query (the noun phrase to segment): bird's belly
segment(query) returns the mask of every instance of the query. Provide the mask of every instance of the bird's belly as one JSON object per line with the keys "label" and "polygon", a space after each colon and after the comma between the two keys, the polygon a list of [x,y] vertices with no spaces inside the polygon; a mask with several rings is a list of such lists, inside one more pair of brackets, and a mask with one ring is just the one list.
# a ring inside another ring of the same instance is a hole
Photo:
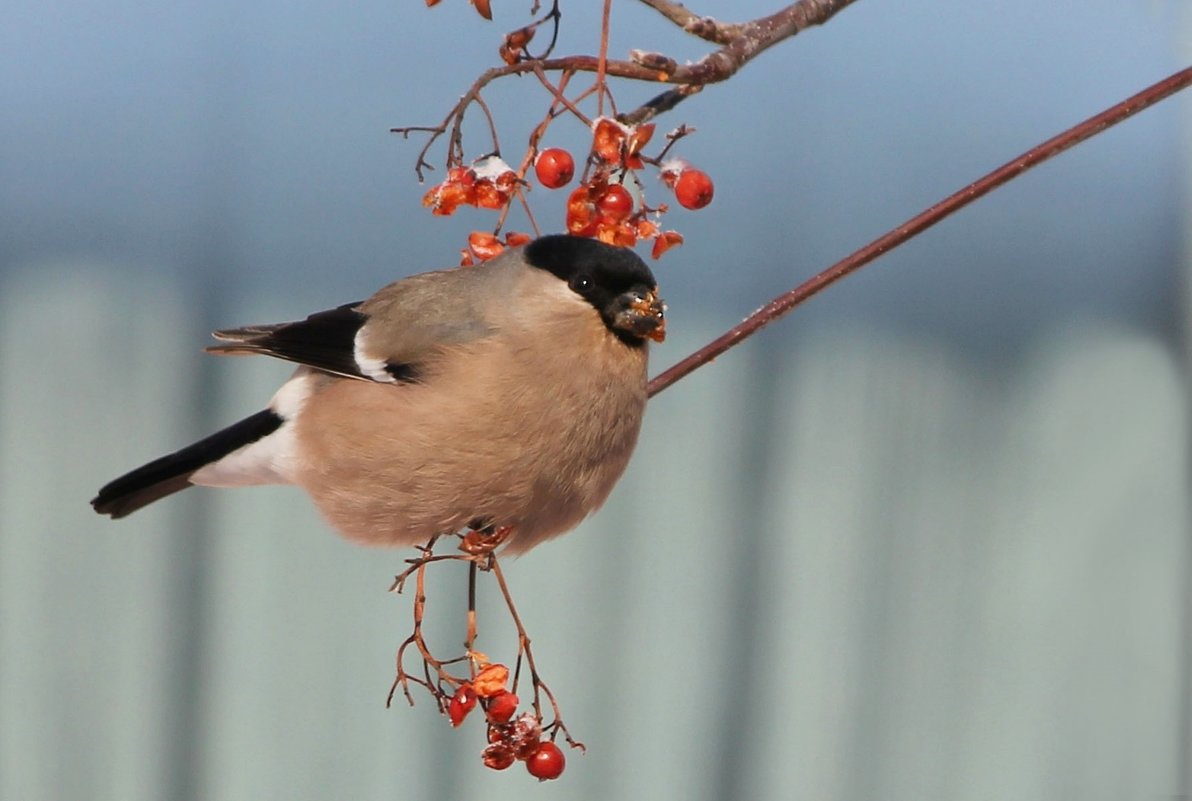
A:
{"label": "bird's belly", "polygon": [[[295,476],[333,527],[350,540],[373,545],[411,545],[425,542],[435,535],[457,531],[475,520],[514,527],[507,551],[521,551],[571,528],[603,503],[627,464],[637,438],[645,393],[602,399],[596,408],[574,408],[568,396],[574,394],[577,407],[582,394],[556,384],[556,398],[548,404],[515,395],[503,397],[412,385],[394,387],[345,380],[329,387],[304,412],[299,430],[308,457]],[[342,414],[344,403],[351,405],[351,414]]]}

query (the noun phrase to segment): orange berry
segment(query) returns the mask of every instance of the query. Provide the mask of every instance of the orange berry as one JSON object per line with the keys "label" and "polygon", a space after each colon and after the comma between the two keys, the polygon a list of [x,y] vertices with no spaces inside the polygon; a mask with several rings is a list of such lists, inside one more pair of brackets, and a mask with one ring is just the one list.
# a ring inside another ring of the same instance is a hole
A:
{"label": "orange berry", "polygon": [[672,247],[683,244],[683,239],[682,235],[675,231],[669,230],[658,234],[654,240],[652,251],[652,258],[657,259],[664,253]]}
{"label": "orange berry", "polygon": [[478,673],[473,681],[473,686],[477,695],[482,698],[490,698],[506,691],[505,687],[509,674],[508,668],[501,664],[489,664]]}
{"label": "orange berry", "polygon": [[706,207],[713,200],[714,188],[711,179],[702,170],[690,169],[682,172],[675,185],[676,198],[683,207],[694,210]]}
{"label": "orange berry", "polygon": [[619,164],[622,159],[622,147],[626,139],[626,127],[609,118],[603,117],[598,119],[594,127],[593,144],[593,151],[604,161],[610,164]]}
{"label": "orange berry", "polygon": [[576,236],[594,236],[598,226],[599,219],[595,213],[594,207],[590,199],[590,191],[588,185],[581,185],[569,195],[567,203],[566,225],[569,233]]}
{"label": "orange berry", "polygon": [[481,231],[474,231],[469,234],[468,241],[469,248],[479,261],[486,261],[498,255],[504,250],[504,246],[493,234]]}
{"label": "orange berry", "polygon": [[554,189],[560,188],[570,182],[574,175],[575,167],[574,160],[567,150],[559,148],[550,148],[541,152],[535,162],[535,172],[540,183],[547,188]]}
{"label": "orange berry", "polygon": [[474,202],[479,208],[492,209],[500,209],[506,204],[509,198],[507,193],[502,191],[491,179],[483,178],[476,180]]}

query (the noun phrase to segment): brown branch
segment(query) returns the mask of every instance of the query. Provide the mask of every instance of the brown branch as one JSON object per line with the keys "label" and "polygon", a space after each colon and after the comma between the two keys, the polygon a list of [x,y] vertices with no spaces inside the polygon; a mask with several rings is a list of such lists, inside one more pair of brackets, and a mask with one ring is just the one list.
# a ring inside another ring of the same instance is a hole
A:
{"label": "brown branch", "polygon": [[[424,180],[424,170],[432,167],[424,158],[435,142],[450,129],[448,164],[462,163],[461,133],[464,114],[472,103],[479,102],[480,92],[493,81],[506,76],[555,71],[597,73],[599,84],[604,76],[635,80],[676,84],[680,88],[664,93],[626,116],[636,123],[641,123],[671,108],[707,84],[724,81],[765,50],[811,26],[822,24],[856,0],[800,0],[776,13],[738,26],[740,33],[720,49],[689,65],[670,67],[674,59],[665,59],[666,69],[643,65],[632,60],[611,60],[598,56],[576,55],[558,58],[532,59],[492,68],[483,73],[453,107],[439,126],[394,128],[390,131],[406,136],[413,131],[425,131],[431,133],[416,162],[416,171],[420,180]],[[673,3],[643,0],[656,9],[674,7]]]}
{"label": "brown branch", "polygon": [[702,17],[692,12],[680,3],[670,2],[670,0],[639,0],[645,5],[651,8],[687,32],[705,40],[724,45],[741,35],[743,26],[735,23],[722,23],[710,17]]}
{"label": "brown branch", "polygon": [[1188,67],[1160,81],[1031,149],[903,223],[795,288],[777,297],[722,335],[654,378],[649,384],[649,394],[653,396],[784,315],[814,295],[1022,173],[1174,94],[1192,84],[1192,67]]}
{"label": "brown branch", "polygon": [[855,0],[800,0],[771,15],[740,25],[740,32],[719,50],[709,54],[692,65],[681,67],[674,73],[672,82],[684,84],[708,84],[725,80],[758,55],[778,43],[810,27],[824,23]]}
{"label": "brown branch", "polygon": [[602,72],[613,77],[687,85],[716,83],[728,79],[747,63],[774,45],[810,27],[823,23],[856,0],[801,0],[773,14],[741,25],[741,33],[725,46],[692,64],[679,66],[673,72],[667,73],[647,67],[629,60],[602,60],[596,56],[577,55],[534,62],[524,62],[491,69],[482,74],[461,103],[497,78],[534,71],[536,63],[544,71],[571,70],[582,72]]}

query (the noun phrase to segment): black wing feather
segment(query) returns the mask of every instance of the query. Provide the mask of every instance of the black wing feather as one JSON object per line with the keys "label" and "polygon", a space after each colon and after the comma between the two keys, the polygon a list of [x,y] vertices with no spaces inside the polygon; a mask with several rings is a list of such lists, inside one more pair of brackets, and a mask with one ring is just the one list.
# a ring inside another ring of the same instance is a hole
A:
{"label": "black wing feather", "polygon": [[[367,380],[376,380],[363,372],[355,357],[355,341],[357,334],[368,318],[359,309],[362,302],[356,302],[313,314],[301,321],[271,325],[251,326],[214,332],[215,337],[228,343],[207,348],[208,352],[219,354],[260,353],[310,366],[343,376]],[[386,370],[397,381],[411,380],[414,376],[413,365],[388,364]]]}

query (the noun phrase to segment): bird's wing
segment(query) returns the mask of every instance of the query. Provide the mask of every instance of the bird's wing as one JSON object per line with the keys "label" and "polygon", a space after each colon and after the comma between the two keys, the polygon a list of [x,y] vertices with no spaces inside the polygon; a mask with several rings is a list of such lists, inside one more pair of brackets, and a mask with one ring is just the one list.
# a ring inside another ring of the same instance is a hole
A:
{"label": "bird's wing", "polygon": [[422,367],[446,345],[462,344],[491,334],[496,329],[484,313],[484,304],[477,303],[471,282],[460,280],[457,270],[417,275],[391,284],[366,301],[348,304],[313,314],[301,321],[219,330],[212,335],[223,343],[206,348],[208,352],[222,355],[263,354],[303,364],[345,377],[393,384],[416,379]]}

